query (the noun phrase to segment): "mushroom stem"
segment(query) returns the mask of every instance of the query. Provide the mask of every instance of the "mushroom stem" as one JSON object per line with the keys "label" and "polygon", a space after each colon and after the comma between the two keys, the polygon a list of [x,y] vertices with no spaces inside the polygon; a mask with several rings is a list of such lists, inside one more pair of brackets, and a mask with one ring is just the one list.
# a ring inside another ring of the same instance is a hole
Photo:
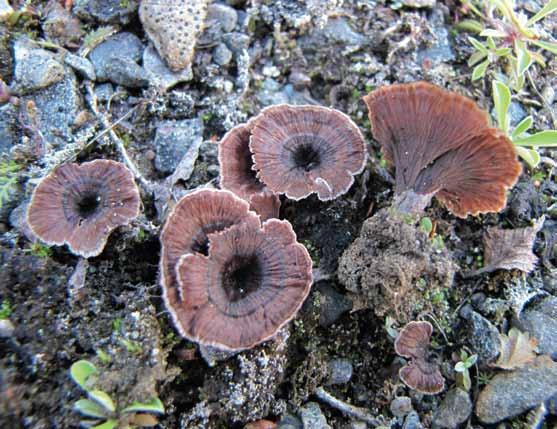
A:
{"label": "mushroom stem", "polygon": [[334,408],[351,417],[354,417],[365,422],[371,426],[376,427],[384,425],[384,422],[380,419],[373,416],[365,409],[348,404],[336,398],[324,390],[323,387],[318,387],[315,392],[315,395],[322,401]]}
{"label": "mushroom stem", "polygon": [[434,194],[418,194],[411,190],[407,190],[395,196],[394,200],[393,205],[399,212],[411,214],[419,214],[423,213],[425,209],[429,204]]}
{"label": "mushroom stem", "polygon": [[93,89],[93,85],[91,81],[86,81],[85,86],[89,96],[88,103],[95,116],[101,123],[105,129],[93,139],[91,143],[97,140],[102,136],[107,133],[119,152],[127,168],[132,172],[134,176],[142,186],[147,193],[152,193],[154,187],[152,183],[143,176],[135,164],[129,156],[122,141],[113,130],[113,128],[132,114],[135,109],[135,107],[113,124],[112,125],[105,115],[100,112],[96,95]]}

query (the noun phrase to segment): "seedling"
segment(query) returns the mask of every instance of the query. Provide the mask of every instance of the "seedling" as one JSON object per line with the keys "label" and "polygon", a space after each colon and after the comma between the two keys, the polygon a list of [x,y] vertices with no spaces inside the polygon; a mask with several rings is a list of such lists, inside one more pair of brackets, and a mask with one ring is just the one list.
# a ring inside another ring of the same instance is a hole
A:
{"label": "seedling", "polygon": [[456,372],[456,377],[457,385],[467,391],[471,390],[471,380],[469,370],[477,361],[477,356],[476,354],[469,356],[465,350],[461,350],[460,355],[460,361],[455,364],[454,369]]}

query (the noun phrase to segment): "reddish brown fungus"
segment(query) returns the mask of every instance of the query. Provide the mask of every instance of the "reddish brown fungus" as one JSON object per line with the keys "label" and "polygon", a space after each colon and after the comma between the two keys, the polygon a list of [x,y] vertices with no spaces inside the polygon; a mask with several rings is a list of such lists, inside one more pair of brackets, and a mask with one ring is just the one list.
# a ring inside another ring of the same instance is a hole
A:
{"label": "reddish brown fungus", "polygon": [[408,364],[400,369],[399,374],[400,378],[408,387],[426,394],[435,394],[441,392],[444,388],[444,379],[440,372],[438,364],[430,359],[429,352],[430,337],[433,331],[432,325],[428,322],[422,322],[412,321],[405,326],[399,333],[394,344],[396,353],[411,360]]}
{"label": "reddish brown fungus", "polygon": [[340,111],[318,106],[300,106],[279,105],[266,108],[254,119],[250,147],[259,178],[272,192],[284,194],[289,198],[298,200],[316,192],[320,200],[331,200],[348,191],[354,180],[354,175],[360,173],[365,166],[366,152],[363,136],[351,119]]}
{"label": "reddish brown fungus", "polygon": [[425,82],[398,84],[381,88],[363,97],[367,105],[374,136],[381,145],[385,158],[394,165],[396,176],[395,192],[403,199],[409,194],[421,196],[423,207],[434,194],[452,212],[458,217],[502,210],[506,204],[506,190],[514,185],[521,171],[515,150],[509,139],[496,129],[489,127],[488,116],[470,99]]}
{"label": "reddish brown fungus", "polygon": [[261,225],[258,218],[249,218],[222,231],[209,234],[209,252],[207,256],[200,254],[189,254],[182,256],[176,267],[176,271],[183,299],[177,308],[173,309],[173,317],[180,331],[185,337],[204,345],[232,351],[250,348],[269,339],[296,314],[309,292],[312,281],[312,263],[306,248],[296,241],[296,236],[289,222],[272,219]]}
{"label": "reddish brown fungus", "polygon": [[160,271],[163,293],[168,307],[172,308],[178,305],[180,300],[175,273],[175,266],[182,255],[192,253],[208,254],[208,234],[225,229],[234,224],[242,222],[249,218],[257,219],[257,215],[249,210],[249,206],[247,202],[237,197],[230,191],[209,189],[202,189],[191,193],[180,200],[169,215],[161,234],[161,248]]}
{"label": "reddish brown fungus", "polygon": [[259,214],[262,220],[279,217],[280,201],[279,197],[267,189],[263,183],[258,180],[256,172],[253,167],[252,153],[250,151],[249,144],[251,133],[251,128],[250,124],[240,124],[228,132],[223,138],[219,144],[219,162],[221,170],[220,181],[222,188],[229,190],[250,203],[250,208]]}
{"label": "reddish brown fungus", "polygon": [[41,181],[35,190],[27,214],[28,223],[34,234],[49,245],[60,245],[67,244],[72,252],[83,257],[93,257],[101,253],[111,231],[116,227],[127,224],[139,214],[141,200],[132,173],[121,163],[109,160],[96,160],[79,165],[71,163],[59,166]]}

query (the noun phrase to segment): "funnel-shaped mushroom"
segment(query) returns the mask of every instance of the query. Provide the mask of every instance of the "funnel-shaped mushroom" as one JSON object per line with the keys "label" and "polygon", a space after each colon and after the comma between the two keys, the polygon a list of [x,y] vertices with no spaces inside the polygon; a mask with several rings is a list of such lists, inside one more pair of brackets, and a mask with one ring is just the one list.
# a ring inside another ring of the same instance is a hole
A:
{"label": "funnel-shaped mushroom", "polygon": [[250,208],[255,211],[260,215],[262,220],[278,217],[280,208],[280,200],[278,196],[267,189],[265,185],[257,178],[257,174],[253,167],[253,161],[249,146],[251,133],[251,126],[249,123],[236,126],[225,135],[219,144],[220,184],[223,189],[229,190],[250,203]]}
{"label": "funnel-shaped mushroom", "polygon": [[27,214],[28,223],[33,232],[43,241],[49,245],[68,245],[72,253],[86,257],[96,256],[102,252],[110,232],[116,227],[127,224],[139,214],[141,200],[132,173],[121,163],[109,160],[96,160],[79,165],[73,163],[61,165],[44,178],[34,191]]}
{"label": "funnel-shaped mushroom", "polygon": [[402,200],[409,194],[421,197],[423,207],[434,194],[457,216],[465,218],[468,214],[502,211],[506,203],[506,190],[514,185],[521,171],[515,150],[509,139],[495,129],[489,127],[487,114],[478,108],[474,102],[458,94],[446,91],[425,81],[409,84],[399,84],[377,89],[363,98],[367,105],[374,136],[380,143],[386,159],[394,164],[396,176],[396,193]]}
{"label": "funnel-shaped mushroom", "polygon": [[428,355],[429,351],[430,338],[433,331],[432,326],[429,322],[422,322],[412,321],[405,326],[399,333],[394,344],[396,353],[401,356],[411,359],[410,363],[400,369],[399,374],[400,378],[408,387],[426,394],[435,394],[441,392],[444,388],[444,379],[440,372],[438,364],[430,360]]}
{"label": "funnel-shaped mushroom", "polygon": [[237,223],[243,222],[250,218],[258,220],[257,215],[249,210],[248,203],[226,190],[202,189],[188,194],[180,200],[169,215],[161,234],[161,248],[160,271],[163,293],[168,307],[174,307],[180,299],[175,274],[175,268],[181,256],[192,253],[208,254],[208,234],[225,229]]}
{"label": "funnel-shaped mushroom", "polygon": [[312,261],[305,247],[298,242],[289,222],[272,219],[264,223],[262,227],[258,218],[249,218],[220,232],[209,234],[209,255],[191,254],[182,256],[176,267],[176,271],[183,299],[174,312],[175,321],[180,331],[185,337],[204,345],[232,351],[250,348],[270,338],[296,314],[309,292],[312,281]]}
{"label": "funnel-shaped mushroom", "polygon": [[365,166],[366,152],[363,136],[349,117],[337,110],[316,106],[302,106],[279,105],[266,108],[254,119],[250,147],[259,179],[273,192],[283,194],[292,199],[298,200],[306,197],[312,193],[317,193],[319,200],[331,200],[347,192],[354,180],[354,175],[360,173]]}

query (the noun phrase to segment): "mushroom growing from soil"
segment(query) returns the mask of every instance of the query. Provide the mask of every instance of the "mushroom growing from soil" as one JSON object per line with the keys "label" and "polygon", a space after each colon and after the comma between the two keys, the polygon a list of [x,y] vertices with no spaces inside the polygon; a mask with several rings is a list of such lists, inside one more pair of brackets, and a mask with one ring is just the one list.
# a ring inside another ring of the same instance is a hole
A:
{"label": "mushroom growing from soil", "polygon": [[289,222],[272,219],[261,225],[259,219],[249,218],[242,223],[209,235],[209,255],[191,254],[183,255],[175,268],[183,299],[175,317],[184,336],[203,345],[231,351],[247,349],[273,337],[282,326],[292,319],[308,295],[312,281],[312,261],[305,247],[296,241],[296,236]]}
{"label": "mushroom growing from soil", "polygon": [[224,136],[219,144],[220,185],[224,189],[229,190],[250,203],[250,208],[255,211],[261,216],[262,220],[279,217],[280,203],[279,196],[268,190],[264,184],[258,180],[256,172],[253,167],[253,161],[249,146],[251,131],[251,124],[239,124],[232,129]]}
{"label": "mushroom growing from soil", "polygon": [[100,159],[82,164],[69,163],[59,166],[43,179],[34,192],[27,213],[27,221],[33,233],[48,245],[68,245],[71,252],[86,258],[97,256],[102,252],[111,231],[118,226],[126,225],[139,215],[141,202],[139,192],[131,172],[122,163]]}
{"label": "mushroom growing from soil", "polygon": [[429,322],[421,321],[412,321],[405,326],[398,334],[394,344],[395,350],[398,355],[411,359],[409,363],[400,369],[399,374],[400,379],[410,388],[426,394],[437,394],[443,390],[445,381],[440,372],[438,364],[430,359],[429,354],[429,348],[430,340],[433,330],[432,326]]}
{"label": "mushroom growing from soil", "polygon": [[304,106],[276,105],[265,108],[253,121],[250,147],[258,179],[262,182],[274,193],[285,194],[288,198],[299,200],[317,192],[318,198],[323,201],[334,199],[348,191],[354,180],[354,175],[359,174],[365,166],[366,154],[364,139],[358,128],[348,116],[337,110],[319,106]]}
{"label": "mushroom growing from soil", "polygon": [[396,84],[377,89],[363,98],[368,108],[374,137],[381,144],[384,156],[395,167],[397,204],[401,211],[422,211],[434,195],[456,216],[464,218],[469,214],[475,215],[481,213],[501,211],[506,205],[506,191],[515,184],[521,172],[521,167],[512,143],[503,133],[489,126],[487,113],[483,111],[471,100],[456,93],[447,91],[426,82],[417,82],[409,84]]}

